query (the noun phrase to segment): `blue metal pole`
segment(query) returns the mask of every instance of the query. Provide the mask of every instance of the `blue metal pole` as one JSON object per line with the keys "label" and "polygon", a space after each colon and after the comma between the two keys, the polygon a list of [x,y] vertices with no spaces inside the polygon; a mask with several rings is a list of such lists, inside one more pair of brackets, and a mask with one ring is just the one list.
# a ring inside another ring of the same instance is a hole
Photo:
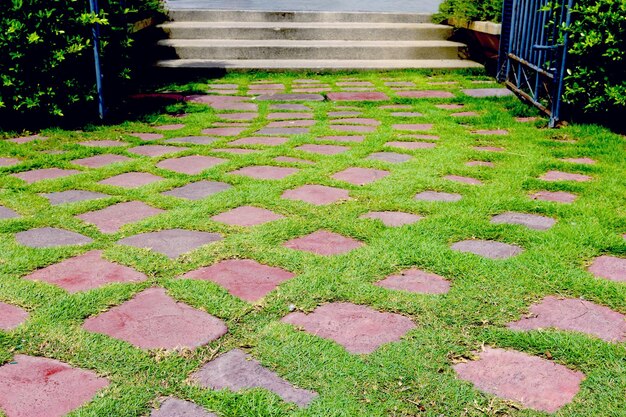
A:
{"label": "blue metal pole", "polygon": [[550,122],[550,127],[554,127],[559,120],[560,122],[560,115],[564,85],[564,78],[566,70],[567,53],[569,44],[568,45],[569,36],[567,31],[571,23],[571,13],[573,6],[573,0],[569,0],[567,6],[563,5],[563,6],[568,8],[563,11],[565,19],[564,26],[564,40],[560,50],[561,58],[560,66],[557,70],[558,72],[555,77],[558,81],[558,85],[556,90],[552,115]]}
{"label": "blue metal pole", "polygon": [[[106,111],[104,99],[103,82],[103,75],[101,70],[100,53],[100,31],[99,24],[97,23],[92,27],[94,61],[98,99],[98,104],[99,116],[101,120],[104,120],[106,116]],[[98,0],[89,0],[90,8],[90,12],[93,14],[99,14],[99,9]]]}

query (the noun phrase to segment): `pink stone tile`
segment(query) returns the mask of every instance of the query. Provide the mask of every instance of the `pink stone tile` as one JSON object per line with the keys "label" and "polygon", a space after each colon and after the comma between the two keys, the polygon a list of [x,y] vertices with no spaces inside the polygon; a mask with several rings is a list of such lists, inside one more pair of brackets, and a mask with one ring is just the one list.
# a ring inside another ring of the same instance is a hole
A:
{"label": "pink stone tile", "polygon": [[311,144],[306,144],[294,148],[297,150],[309,152],[324,155],[334,155],[342,153],[351,149],[346,146],[333,145]]}
{"label": "pink stone tile", "polygon": [[263,135],[296,135],[309,133],[309,128],[285,127],[266,127],[255,132],[256,134]]}
{"label": "pink stone tile", "polygon": [[47,193],[41,195],[49,201],[51,205],[55,206],[57,205],[97,199],[105,198],[110,196],[105,194],[81,190],[67,190],[67,191]]}
{"label": "pink stone tile", "polygon": [[226,389],[236,392],[247,389],[256,388],[266,389],[276,394],[285,401],[294,403],[301,407],[305,407],[314,400],[317,394],[311,391],[295,387],[274,372],[264,367],[256,360],[238,349],[234,349],[205,364],[202,368],[190,377],[203,387],[215,390],[222,390]]}
{"label": "pink stone tile", "polygon": [[303,127],[310,127],[316,124],[316,120],[285,120],[281,121],[274,121],[269,123],[266,127],[269,128],[280,128]]}
{"label": "pink stone tile", "polygon": [[293,163],[299,163],[311,165],[316,164],[312,161],[311,161],[299,158],[289,157],[285,156],[282,156],[274,158],[274,161],[280,162]]}
{"label": "pink stone tile", "polygon": [[12,158],[0,157],[0,167],[8,167],[16,165],[20,163],[21,162],[20,160],[16,158]]}
{"label": "pink stone tile", "polygon": [[237,155],[244,155],[256,153],[261,152],[260,150],[250,149],[225,148],[216,148],[211,150],[214,152],[219,152],[232,154]]}
{"label": "pink stone tile", "polygon": [[177,188],[161,193],[163,195],[186,199],[195,201],[204,199],[212,195],[232,188],[230,184],[212,181],[200,181],[196,182],[193,182]]}
{"label": "pink stone tile", "polygon": [[352,93],[348,92],[336,92],[334,93],[328,93],[327,96],[329,100],[334,101],[356,101],[360,102],[367,101],[385,101],[390,99],[386,94],[378,92],[356,92]]}
{"label": "pink stone tile", "polygon": [[244,127],[218,127],[216,128],[208,128],[202,130],[202,134],[209,135],[224,137],[229,136],[236,136],[240,134],[247,129]]}
{"label": "pink stone tile", "polygon": [[415,223],[423,219],[423,216],[415,215],[415,214],[400,212],[382,211],[380,212],[370,212],[361,216],[360,218],[372,219],[376,219],[381,221],[385,226],[390,227],[398,227],[406,225]]}
{"label": "pink stone tile", "polygon": [[13,174],[11,176],[21,179],[29,184],[43,180],[61,178],[81,173],[81,171],[77,170],[71,170],[56,168],[47,168],[43,169],[39,169]]}
{"label": "pink stone tile", "polygon": [[366,136],[340,136],[335,135],[331,136],[325,136],[317,138],[319,140],[327,141],[344,142],[353,142],[360,143],[364,141],[365,137]]}
{"label": "pink stone tile", "polygon": [[471,132],[471,133],[479,135],[488,135],[486,136],[495,135],[508,135],[509,133],[508,131],[503,129],[489,130],[481,129],[483,130],[475,130]]}
{"label": "pink stone tile", "polygon": [[266,209],[250,206],[242,206],[217,215],[216,215],[211,218],[212,220],[230,225],[243,226],[254,226],[277,220],[284,218],[284,216]]}
{"label": "pink stone tile", "polygon": [[459,194],[453,193],[449,193],[433,191],[425,191],[420,193],[419,193],[414,197],[416,200],[423,201],[449,202],[453,202],[460,201],[463,197]]}
{"label": "pink stone tile", "polygon": [[518,246],[495,241],[485,240],[480,240],[467,240],[454,243],[451,247],[452,249],[460,252],[469,253],[492,259],[506,259],[517,255],[523,252],[522,248]]}
{"label": "pink stone tile", "polygon": [[413,268],[395,275],[391,275],[374,284],[388,289],[406,291],[415,293],[434,294],[444,294],[449,291],[451,284],[444,278],[436,274]]}
{"label": "pink stone tile", "polygon": [[205,136],[189,136],[185,137],[172,138],[167,140],[164,142],[171,143],[186,143],[200,145],[208,145],[213,143],[221,139],[221,138]]}
{"label": "pink stone tile", "polygon": [[540,191],[530,195],[531,200],[532,199],[553,202],[568,203],[572,203],[577,199],[577,195],[570,193],[560,191],[558,192],[544,191]]}
{"label": "pink stone tile", "polygon": [[128,145],[128,143],[122,141],[112,140],[90,140],[92,141],[88,141],[80,142],[79,144],[84,146],[101,148],[112,147],[119,147]]}
{"label": "pink stone tile", "polygon": [[196,348],[204,345],[223,336],[228,330],[223,321],[205,312],[192,308],[185,304],[176,301],[167,295],[165,290],[160,288],[149,288],[138,294],[134,298],[99,315],[86,320],[83,327],[87,331],[104,334],[114,338],[123,340],[142,349],[159,349]]}
{"label": "pink stone tile", "polygon": [[394,81],[392,82],[385,82],[385,85],[391,87],[415,87],[415,83],[414,82]]}
{"label": "pink stone tile", "polygon": [[293,94],[267,94],[257,97],[257,101],[324,101],[324,97],[319,94],[314,94],[297,93]]}
{"label": "pink stone tile", "polygon": [[346,125],[331,125],[330,128],[335,131],[342,132],[348,132],[369,133],[374,132],[378,129],[377,128],[373,126]]}
{"label": "pink stone tile", "polygon": [[217,115],[220,119],[234,121],[238,121],[242,120],[247,121],[256,119],[258,117],[258,113],[223,113],[221,114],[217,114]]}
{"label": "pink stone tile", "polygon": [[381,122],[375,119],[367,118],[341,118],[343,119],[331,120],[330,123],[331,125],[344,124],[348,125],[349,124],[361,125],[370,126],[380,126]]}
{"label": "pink stone tile", "polygon": [[366,168],[351,167],[344,170],[333,175],[332,178],[337,180],[344,181],[356,185],[365,185],[383,178],[389,175],[388,171]]}
{"label": "pink stone tile", "polygon": [[169,124],[157,126],[155,126],[155,129],[163,131],[168,131],[177,130],[181,129],[185,127],[185,124],[181,124],[180,123],[176,124]]}
{"label": "pink stone tile", "polygon": [[392,127],[394,130],[409,131],[424,131],[429,130],[433,128],[433,124],[393,124]]}
{"label": "pink stone tile", "polygon": [[626,282],[626,259],[622,258],[604,255],[595,259],[588,269],[588,271],[598,278],[602,278],[618,282]]}
{"label": "pink stone tile", "polygon": [[283,269],[269,266],[261,264],[253,260],[245,259],[234,259],[232,260],[225,260],[211,266],[198,269],[184,275],[182,278],[207,280],[214,282],[228,290],[229,293],[246,301],[251,302],[257,302],[283,282],[293,278],[294,274]]}
{"label": "pink stone tile", "polygon": [[560,161],[569,163],[578,164],[589,165],[593,165],[597,163],[594,159],[588,158],[584,157],[586,158],[564,158],[560,159]]}
{"label": "pink stone tile", "polygon": [[274,104],[270,105],[270,110],[276,110],[295,111],[309,111],[311,110],[308,106],[300,104]]}
{"label": "pink stone tile", "polygon": [[24,279],[35,281],[42,281],[62,288],[71,293],[90,290],[95,288],[99,288],[110,283],[132,283],[141,282],[147,279],[145,275],[131,268],[111,262],[103,258],[103,252],[100,250],[93,250],[78,256],[68,259],[56,264],[38,270],[24,277]]}
{"label": "pink stone tile", "polygon": [[71,367],[65,363],[52,359],[22,355],[14,355],[13,361],[0,367],[0,407],[8,417],[62,417],[92,400],[97,392],[109,385],[108,380],[97,376],[94,372]]}
{"label": "pink stone tile", "polygon": [[500,349],[486,348],[479,356],[478,360],[454,365],[455,370],[460,378],[474,384],[478,389],[505,399],[519,402],[525,407],[552,413],[557,411],[572,400],[580,388],[580,384],[586,376],[580,372],[571,370],[562,365],[520,352]]}
{"label": "pink stone tile", "polygon": [[336,255],[346,253],[363,246],[363,243],[357,240],[343,236],[339,234],[322,230],[320,230],[308,235],[285,242],[283,246],[288,248],[312,253],[325,256]]}
{"label": "pink stone tile", "polygon": [[156,164],[157,167],[180,173],[191,175],[196,175],[214,166],[227,162],[226,159],[208,156],[192,155],[194,156],[188,156],[163,160]]}
{"label": "pink stone tile", "polygon": [[281,321],[301,327],[307,332],[319,337],[332,340],[341,345],[349,352],[355,354],[370,354],[384,344],[397,341],[409,331],[415,328],[415,324],[408,318],[398,314],[375,311],[371,307],[342,302],[322,305],[309,314],[298,312],[292,313],[284,317]]}
{"label": "pink stone tile", "polygon": [[189,401],[185,401],[171,397],[166,399],[160,404],[159,408],[152,411],[149,417],[218,417],[216,414],[208,412],[203,408]]}
{"label": "pink stone tile", "polygon": [[424,142],[415,142],[394,141],[385,143],[385,146],[397,148],[410,150],[425,149],[431,149],[436,147],[436,143]]}
{"label": "pink stone tile", "polygon": [[525,213],[511,212],[506,212],[492,217],[491,223],[496,224],[513,224],[522,225],[535,230],[548,230],[557,222],[553,218]]}
{"label": "pink stone tile", "polygon": [[313,119],[313,113],[307,113],[287,112],[280,112],[276,113],[271,113],[267,115],[267,120],[280,120],[301,119]]}
{"label": "pink stone tile", "polygon": [[107,185],[116,186],[124,188],[135,188],[147,185],[163,180],[163,178],[149,173],[143,172],[130,172],[117,175],[98,182],[100,184]]}
{"label": "pink stone tile", "polygon": [[278,146],[284,144],[290,139],[286,137],[246,137],[231,142],[228,144],[232,146],[251,145]]}
{"label": "pink stone tile", "polygon": [[470,161],[465,164],[465,165],[471,167],[479,166],[484,167],[495,167],[495,164],[491,162],[487,161]]}
{"label": "pink stone tile", "polygon": [[29,315],[26,311],[19,307],[13,305],[0,302],[0,330],[8,331],[13,329],[17,327],[23,323],[27,319]]}
{"label": "pink stone tile", "polygon": [[403,163],[408,161],[412,159],[411,155],[404,154],[392,152],[376,152],[369,155],[366,159],[371,160],[376,160],[389,163]]}
{"label": "pink stone tile", "polygon": [[206,104],[215,109],[220,110],[249,111],[258,111],[258,105],[249,102],[249,98],[238,96],[221,96],[199,95],[194,95],[187,97],[187,101],[203,104]]}
{"label": "pink stone tile", "polygon": [[348,190],[333,187],[318,185],[305,185],[292,190],[288,190],[283,193],[281,197],[286,199],[303,201],[315,205],[324,205],[334,203],[338,201],[346,200],[350,199]]}
{"label": "pink stone tile", "polygon": [[552,328],[569,331],[575,331],[589,334],[610,342],[619,342],[626,341],[626,316],[610,309],[581,299],[563,299],[550,296],[545,298],[541,303],[532,305],[528,316],[524,317],[521,320],[507,324],[510,329],[519,330],[547,329]]}
{"label": "pink stone tile", "polygon": [[139,146],[128,149],[128,152],[139,155],[150,157],[156,157],[172,153],[184,151],[190,148],[162,145],[142,145],[144,146]]}
{"label": "pink stone tile", "polygon": [[438,90],[422,90],[420,91],[405,91],[399,92],[396,94],[400,97],[409,98],[453,98],[454,94],[450,92],[446,91]]}
{"label": "pink stone tile", "polygon": [[126,162],[132,159],[121,155],[107,154],[103,155],[98,155],[86,158],[78,159],[72,161],[72,163],[78,165],[90,168],[97,168],[101,167],[115,163]]}
{"label": "pink stone tile", "polygon": [[340,117],[338,118],[345,117],[351,117],[360,116],[362,113],[359,111],[336,111],[334,112],[328,112],[328,117],[335,118]]}
{"label": "pink stone tile", "polygon": [[364,81],[365,82],[357,81],[348,81],[344,82],[337,82],[336,84],[337,86],[350,87],[375,87],[373,86],[375,85],[370,82]]}
{"label": "pink stone tile", "polygon": [[116,204],[103,209],[82,214],[75,217],[94,225],[103,233],[117,233],[121,228],[127,224],[134,223],[149,217],[157,215],[165,211],[152,207],[140,201],[130,201]]}
{"label": "pink stone tile", "polygon": [[282,167],[268,166],[249,166],[233,171],[229,174],[246,176],[257,179],[273,180],[282,179],[299,171],[299,169],[293,168]]}
{"label": "pink stone tile", "polygon": [[472,148],[477,151],[497,152],[502,152],[506,149],[500,147],[488,146],[477,146]]}
{"label": "pink stone tile", "polygon": [[148,249],[174,259],[185,253],[195,250],[205,245],[221,240],[222,236],[217,233],[202,232],[198,231],[179,229],[170,229],[156,232],[149,232],[136,235],[121,239],[116,243],[135,247]]}
{"label": "pink stone tile", "polygon": [[593,179],[589,176],[580,174],[561,172],[562,171],[549,171],[539,178],[543,180],[552,182],[559,181],[567,181],[584,182]]}
{"label": "pink stone tile", "polygon": [[20,217],[18,213],[13,210],[10,209],[3,206],[0,206],[0,220],[18,218]]}
{"label": "pink stone tile", "polygon": [[451,181],[467,184],[474,185],[482,185],[482,181],[479,180],[474,178],[455,175],[445,175],[444,178]]}
{"label": "pink stone tile", "polygon": [[70,245],[81,245],[90,243],[94,240],[90,238],[77,233],[66,230],[49,227],[43,227],[20,232],[15,235],[17,242],[25,246],[36,248],[46,248]]}
{"label": "pink stone tile", "polygon": [[285,88],[286,87],[282,84],[270,83],[264,83],[260,84],[253,84],[249,86],[250,91],[251,90],[284,90]]}
{"label": "pink stone tile", "polygon": [[132,133],[129,135],[145,141],[149,141],[163,139],[165,136],[163,134],[151,133]]}

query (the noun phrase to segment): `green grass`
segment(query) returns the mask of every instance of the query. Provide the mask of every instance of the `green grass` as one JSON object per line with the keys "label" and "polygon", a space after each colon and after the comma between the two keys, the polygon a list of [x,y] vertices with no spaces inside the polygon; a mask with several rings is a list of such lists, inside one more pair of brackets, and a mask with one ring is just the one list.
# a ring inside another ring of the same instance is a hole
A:
{"label": "green grass", "polygon": [[[326,113],[336,108],[334,102],[309,102],[319,123],[306,135],[293,136],[285,145],[264,149],[258,154],[232,155],[213,152],[235,138],[226,138],[208,146],[193,146],[177,155],[216,155],[230,161],[193,177],[155,168],[160,158],[137,157],[120,148],[98,149],[78,145],[79,140],[122,139],[135,146],[142,142],[127,134],[139,131],[151,132],[153,125],[180,121],[162,113],[112,126],[86,126],[83,132],[52,129],[41,132],[51,139],[23,146],[0,141],[0,157],[22,157],[20,166],[0,169],[0,204],[20,212],[20,219],[0,221],[0,300],[22,306],[31,312],[28,322],[11,332],[0,332],[0,362],[5,363],[16,353],[51,357],[95,372],[110,379],[110,387],[70,416],[111,417],[146,416],[159,397],[171,395],[194,401],[221,416],[347,416],[540,416],[545,415],[490,396],[457,379],[451,365],[486,345],[517,350],[553,360],[587,374],[578,396],[556,416],[626,416],[626,346],[571,332],[549,331],[513,332],[505,324],[521,317],[531,304],[549,295],[584,298],[626,314],[626,284],[596,279],[584,267],[599,254],[626,255],[626,163],[623,138],[597,126],[572,125],[559,130],[546,130],[544,121],[518,124],[513,117],[535,114],[514,98],[475,99],[464,96],[458,89],[496,86],[471,82],[486,79],[478,73],[400,72],[318,75],[288,74],[231,74],[217,82],[246,84],[267,79],[289,86],[294,79],[314,77],[329,84],[351,78],[371,81],[393,97],[382,78],[415,81],[420,89],[445,89],[457,93],[454,100],[394,99],[389,103],[358,104],[366,117],[376,117],[384,123],[362,143],[350,143],[351,151],[335,156],[321,156],[293,150],[298,144],[315,142],[314,137],[330,133]],[[84,331],[80,326],[86,318],[123,302],[146,287],[163,286],[171,296],[225,320],[230,330],[226,336],[198,350],[181,352],[142,351],[122,341]],[[399,342],[385,345],[370,355],[351,355],[338,345],[279,322],[292,304],[305,312],[330,301],[347,301],[409,316],[418,325]],[[297,386],[319,392],[319,398],[302,410],[263,389],[237,393],[201,389],[188,383],[188,375],[218,353],[240,347]],[[71,295],[56,287],[21,279],[29,272],[95,248],[105,250],[106,257],[149,275],[149,280],[140,284],[118,284]],[[242,302],[211,282],[176,279],[183,273],[228,258],[249,258],[297,273],[257,305]],[[410,162],[395,165],[364,159],[368,154],[386,149],[384,143],[397,138],[390,125],[398,122],[376,107],[391,103],[411,105],[425,116],[402,122],[434,123],[433,133],[441,137],[435,150],[398,151],[415,156]],[[121,238],[143,232],[176,227],[222,233],[225,239],[173,260],[145,250],[114,245]],[[73,216],[119,202],[139,200],[168,212],[127,226],[108,236]],[[445,296],[420,295],[387,290],[371,284],[387,276],[413,266],[442,275],[452,282],[452,290]],[[343,256],[321,257],[284,248],[282,242],[323,228],[364,241],[366,246]],[[132,155],[133,160],[63,178],[28,185],[8,174],[43,167],[75,168],[69,161],[102,153]],[[94,238],[93,245],[34,250],[15,243],[14,233],[42,226],[61,227]],[[474,237],[521,245],[526,251],[510,260],[494,261],[449,250],[450,243]],[[320,207],[279,198],[284,190],[311,183],[349,189],[352,200]],[[247,203],[283,214],[287,218],[252,228],[229,227],[212,221],[209,217]],[[201,179],[226,181],[235,187],[196,203],[164,196],[160,192]],[[489,224],[490,216],[506,211],[520,211],[551,216],[559,220],[551,230],[539,233],[520,226]],[[174,105],[168,111],[188,111],[183,131],[164,132],[167,138],[198,134],[216,120],[216,112],[202,105]],[[299,167],[301,172],[279,181],[262,181],[227,174],[239,167],[264,164]],[[132,191],[96,184],[104,178],[135,170],[161,175],[166,180]],[[331,179],[330,175],[351,166],[387,169],[392,175],[362,188]],[[111,194],[107,199],[53,207],[39,193],[79,188]],[[371,210],[398,210],[424,215],[425,220],[400,228],[387,228],[377,221],[358,218]],[[584,183],[545,183],[536,178],[551,168],[591,175],[594,181]],[[571,205],[534,201],[527,194],[543,189],[578,193],[579,199]],[[463,193],[458,203],[421,203],[412,197],[425,189]],[[480,112],[480,117],[452,118],[434,103],[466,103],[466,110]],[[459,185],[441,178],[449,173],[482,179],[483,186]],[[317,161],[313,166],[273,162],[280,154]],[[469,133],[472,129],[509,129],[509,136],[480,137]],[[599,161],[593,166],[566,164],[556,158],[587,156]],[[184,91],[206,91],[206,82],[167,87]],[[476,159],[494,161],[495,168],[465,167],[464,162]],[[473,145],[503,146],[506,152],[489,153],[473,151]],[[265,122],[254,122],[241,138],[261,127]],[[269,102],[259,103],[261,117],[269,113]],[[433,81],[458,81],[453,85],[428,85]],[[47,150],[64,150],[60,155],[43,154]]]}

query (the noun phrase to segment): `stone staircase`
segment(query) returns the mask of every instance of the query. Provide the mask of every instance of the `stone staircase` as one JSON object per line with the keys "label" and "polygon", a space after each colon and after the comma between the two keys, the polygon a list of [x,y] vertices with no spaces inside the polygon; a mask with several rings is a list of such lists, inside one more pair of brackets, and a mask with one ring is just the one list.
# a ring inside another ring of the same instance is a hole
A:
{"label": "stone staircase", "polygon": [[451,34],[451,27],[431,23],[432,14],[418,13],[328,12],[314,12],[310,11],[292,12],[187,9],[169,9],[170,21],[158,26],[168,37],[158,42],[160,58],[156,65],[165,68],[207,68],[287,70],[292,69],[326,70],[357,69],[445,68],[465,68],[482,67],[477,63],[459,58],[465,45],[447,40]]}

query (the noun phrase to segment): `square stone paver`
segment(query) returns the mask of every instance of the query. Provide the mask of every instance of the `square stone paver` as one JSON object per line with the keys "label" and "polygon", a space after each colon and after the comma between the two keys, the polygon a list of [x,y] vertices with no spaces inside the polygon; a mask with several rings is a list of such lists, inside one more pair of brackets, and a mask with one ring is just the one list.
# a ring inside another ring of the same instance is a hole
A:
{"label": "square stone paver", "polygon": [[271,110],[295,111],[308,111],[312,110],[307,106],[302,104],[273,104],[269,106]]}
{"label": "square stone paver", "polygon": [[299,169],[293,168],[284,167],[266,166],[249,166],[233,171],[229,173],[235,175],[240,175],[249,177],[257,179],[270,180],[275,180],[282,179],[299,171]]}
{"label": "square stone paver", "polygon": [[346,253],[363,246],[363,243],[355,239],[346,237],[339,234],[322,230],[320,230],[308,235],[290,240],[282,245],[291,249],[309,252],[314,254],[326,256],[336,255]]}
{"label": "square stone paver", "polygon": [[431,149],[436,147],[436,143],[414,141],[410,142],[398,141],[385,142],[385,146],[397,148],[410,150],[425,149]]}
{"label": "square stone paver", "polygon": [[150,173],[142,172],[129,172],[114,176],[98,182],[100,184],[107,185],[116,186],[124,188],[136,188],[154,183],[163,180],[163,178]]}
{"label": "square stone paver", "polygon": [[285,127],[266,127],[255,132],[255,134],[272,136],[273,135],[294,135],[305,134],[309,133],[309,128]]}
{"label": "square stone paver", "polygon": [[167,143],[186,143],[198,145],[208,145],[213,143],[221,139],[221,138],[212,137],[208,136],[188,136],[186,137],[172,138],[165,141]]}
{"label": "square stone paver", "polygon": [[56,168],[45,168],[13,174],[10,174],[14,177],[21,179],[29,184],[43,180],[61,178],[81,173],[81,171],[77,170],[72,170]]}
{"label": "square stone paver", "polygon": [[307,112],[308,113],[290,112],[278,112],[276,113],[271,113],[267,115],[267,120],[286,120],[307,119],[313,119],[313,113]]}
{"label": "square stone paver", "polygon": [[160,404],[159,408],[152,411],[149,417],[218,417],[216,414],[208,412],[200,406],[190,401],[184,401],[177,398],[169,397]]}
{"label": "square stone paver", "polygon": [[626,282],[626,259],[607,255],[602,255],[604,256],[597,257],[589,267],[588,271],[596,277],[618,282]]}
{"label": "square stone paver", "polygon": [[258,96],[256,99],[258,101],[318,101],[324,101],[324,97],[319,94],[305,94],[298,93],[294,94],[271,94]]}
{"label": "square stone paver", "polygon": [[100,333],[128,342],[142,349],[156,349],[197,348],[219,338],[227,333],[227,328],[223,321],[207,313],[193,308],[183,303],[178,302],[167,295],[165,290],[161,288],[149,288],[138,294],[134,298],[95,317],[88,318],[83,325],[84,329],[91,332]]}
{"label": "square stone paver", "polygon": [[128,145],[128,143],[123,141],[115,140],[92,140],[88,141],[80,142],[79,144],[84,146],[91,147],[101,148],[112,147],[119,147]]}
{"label": "square stone paver", "polygon": [[549,217],[525,213],[511,212],[507,212],[492,217],[491,223],[496,224],[513,224],[522,225],[535,230],[548,230],[556,223],[555,219]]}
{"label": "square stone paver", "polygon": [[333,175],[332,178],[350,183],[354,185],[363,185],[368,184],[383,178],[389,175],[389,171],[375,169],[352,167],[344,170]]}
{"label": "square stone paver", "polygon": [[346,142],[353,142],[360,143],[364,141],[365,137],[366,136],[354,135],[350,135],[346,136],[342,135],[333,135],[329,136],[323,136],[316,139],[323,141]]}
{"label": "square stone paver", "polygon": [[148,141],[159,140],[164,138],[164,134],[150,133],[132,133],[129,135],[135,137],[144,141]]}
{"label": "square stone paver", "polygon": [[163,195],[197,201],[203,199],[212,195],[232,188],[230,184],[212,181],[198,181],[161,193]]}
{"label": "square stone paver", "polygon": [[506,259],[517,255],[524,251],[522,248],[518,246],[495,241],[483,240],[467,240],[463,241],[457,242],[450,247],[454,250],[461,252],[470,253],[492,259]]}
{"label": "square stone paver", "polygon": [[78,159],[72,161],[73,164],[82,166],[90,168],[97,168],[101,167],[115,163],[126,162],[132,159],[121,155],[107,154],[103,155],[98,155],[86,158]]}
{"label": "square stone paver", "polygon": [[17,327],[23,323],[29,316],[28,312],[19,307],[6,303],[0,302],[0,330],[8,331],[13,329]]}
{"label": "square stone paver", "polygon": [[335,131],[340,132],[345,132],[349,133],[353,132],[358,133],[368,133],[375,132],[377,128],[373,126],[350,125],[331,125],[330,128]]}
{"label": "square stone paver", "polygon": [[406,124],[393,124],[392,127],[394,130],[405,131],[414,131],[414,132],[431,130],[433,128],[433,124],[408,124],[404,123]]}
{"label": "square stone paver", "polygon": [[238,139],[229,143],[230,146],[254,145],[271,146],[278,146],[284,144],[290,139],[286,137],[248,137],[244,138]]}
{"label": "square stone paver", "polygon": [[58,205],[71,203],[106,198],[110,195],[95,192],[80,190],[68,190],[66,191],[56,192],[40,194],[45,198],[54,206]]}
{"label": "square stone paver", "polygon": [[434,191],[424,191],[418,194],[413,198],[416,200],[423,201],[446,202],[454,202],[459,201],[463,198],[460,194],[454,193],[450,193]]}
{"label": "square stone paver", "polygon": [[358,102],[373,101],[386,101],[390,99],[386,94],[379,92],[335,92],[333,93],[328,93],[327,96],[329,100],[334,101],[354,101]]}
{"label": "square stone paver", "polygon": [[82,214],[75,217],[94,225],[103,233],[115,233],[126,224],[137,222],[146,218],[160,214],[165,211],[150,206],[140,201],[130,201],[116,204],[103,209]]}
{"label": "square stone paver", "polygon": [[346,146],[333,145],[311,144],[306,144],[296,147],[295,150],[304,151],[317,154],[326,155],[334,155],[342,153],[351,149]]}
{"label": "square stone paver", "polygon": [[283,282],[293,278],[294,274],[280,268],[267,266],[259,263],[253,260],[245,259],[234,259],[232,260],[225,260],[213,265],[190,272],[184,275],[182,278],[207,280],[214,282],[224,288],[231,294],[244,300],[250,302],[257,302]]}
{"label": "square stone paver", "polygon": [[316,120],[287,120],[285,121],[274,121],[268,124],[266,127],[271,128],[281,128],[302,127],[310,127],[316,124]]}
{"label": "square stone paver", "polygon": [[36,271],[24,277],[24,279],[35,281],[42,281],[62,288],[71,293],[90,290],[101,287],[107,284],[117,282],[121,283],[132,282],[141,282],[147,279],[146,275],[126,266],[114,263],[103,258],[103,252],[100,250],[93,250],[78,256],[63,261]]}
{"label": "square stone paver", "polygon": [[375,126],[380,126],[381,124],[380,120],[369,118],[344,118],[336,120],[331,120],[330,123],[332,125],[354,125]]}
{"label": "square stone paver", "polygon": [[581,299],[562,299],[552,296],[548,296],[540,304],[531,305],[529,315],[516,322],[509,323],[508,328],[516,330],[526,330],[555,328],[561,330],[581,332],[595,336],[610,342],[622,342],[626,340],[626,316],[603,306]]}
{"label": "square stone paver", "polygon": [[412,156],[404,154],[392,152],[377,152],[369,155],[366,159],[372,160],[376,160],[389,163],[401,163],[406,162],[412,159]]}
{"label": "square stone paver", "polygon": [[373,352],[379,347],[384,344],[397,341],[416,326],[412,320],[402,315],[377,311],[369,307],[342,302],[336,302],[318,307],[311,313],[307,314],[299,312],[290,313],[280,321],[302,327],[305,331],[319,337],[332,340],[341,345],[350,353],[359,354],[368,354]]}
{"label": "square stone paver", "polygon": [[94,241],[90,238],[77,233],[61,229],[49,227],[42,227],[44,228],[31,229],[26,231],[20,232],[15,235],[17,242],[23,245],[34,248],[46,248],[70,245],[84,245]]}
{"label": "square stone paver", "polygon": [[9,167],[14,166],[20,163],[21,161],[20,159],[14,158],[0,157],[0,167]]}
{"label": "square stone paver", "polygon": [[423,90],[419,91],[403,91],[396,93],[399,97],[410,98],[454,98],[454,94],[450,92],[446,91],[438,90]]}
{"label": "square stone paver", "polygon": [[554,192],[548,191],[538,191],[538,192],[531,194],[530,197],[532,199],[553,202],[565,203],[567,204],[572,203],[579,197],[575,194],[570,193],[561,191]]}
{"label": "square stone paver", "polygon": [[12,361],[0,367],[0,408],[9,417],[62,417],[92,400],[96,393],[109,385],[108,380],[97,376],[94,372],[71,367],[67,364],[56,360],[40,357],[35,357],[18,354],[14,356]]}
{"label": "square stone paver", "polygon": [[184,151],[190,148],[162,145],[143,145],[128,149],[128,152],[138,155],[150,157],[156,157],[172,153]]}
{"label": "square stone paver", "polygon": [[475,361],[455,364],[454,368],[460,378],[472,383],[479,389],[507,400],[516,401],[526,407],[550,413],[555,412],[571,401],[580,389],[580,384],[586,376],[580,372],[571,370],[564,366],[547,360],[516,351],[490,348],[486,348]]}
{"label": "square stone paver", "polygon": [[451,285],[449,281],[439,275],[424,271],[419,269],[413,268],[394,275],[391,275],[382,280],[375,283],[375,285],[389,289],[394,290],[408,291],[413,293],[434,294],[444,294],[448,292]]}
{"label": "square stone paver", "polygon": [[398,227],[410,224],[413,224],[423,219],[423,216],[402,212],[383,211],[379,212],[370,212],[363,215],[359,218],[376,219],[381,221],[385,226],[390,227]]}
{"label": "square stone paver", "polygon": [[238,349],[234,349],[205,364],[201,369],[193,374],[191,378],[196,381],[203,387],[218,390],[228,389],[235,392],[253,388],[264,388],[276,394],[285,401],[294,403],[301,407],[305,407],[318,396],[314,392],[295,387],[274,372],[264,367],[256,360]]}
{"label": "square stone paver", "polygon": [[221,114],[217,114],[217,117],[224,120],[235,121],[248,121],[256,119],[258,117],[258,113],[223,113]]}
{"label": "square stone paver", "polygon": [[320,185],[305,185],[294,189],[285,191],[281,197],[286,199],[303,201],[317,206],[334,203],[338,201],[350,199],[348,191],[343,189]]}
{"label": "square stone paver", "polygon": [[558,171],[549,171],[540,177],[541,180],[553,182],[558,181],[567,181],[584,182],[593,179],[589,176],[581,174],[569,173]]}
{"label": "square stone paver", "polygon": [[224,137],[231,136],[236,136],[244,132],[248,128],[244,127],[217,127],[215,128],[208,128],[202,130],[202,134],[216,136]]}
{"label": "square stone paver", "polygon": [[455,175],[447,175],[443,177],[448,180],[460,183],[472,185],[483,185],[482,181],[479,180],[474,178]]}
{"label": "square stone paver", "polygon": [[284,216],[266,209],[250,206],[242,206],[214,216],[211,219],[215,221],[235,226],[254,226],[277,220],[284,218]]}
{"label": "square stone paver", "polygon": [[0,220],[7,219],[11,219],[20,217],[17,212],[11,209],[7,208],[3,206],[0,206]]}
{"label": "square stone paver", "polygon": [[174,259],[183,254],[196,249],[204,245],[218,241],[222,239],[221,235],[217,233],[213,233],[180,229],[170,229],[161,231],[144,233],[132,236],[119,240],[118,244],[131,246],[148,249],[162,254],[172,259]]}
{"label": "square stone paver", "polygon": [[225,159],[208,156],[191,155],[193,156],[186,156],[178,158],[174,158],[163,160],[156,164],[157,167],[176,172],[191,175],[196,175],[212,167],[228,161]]}

